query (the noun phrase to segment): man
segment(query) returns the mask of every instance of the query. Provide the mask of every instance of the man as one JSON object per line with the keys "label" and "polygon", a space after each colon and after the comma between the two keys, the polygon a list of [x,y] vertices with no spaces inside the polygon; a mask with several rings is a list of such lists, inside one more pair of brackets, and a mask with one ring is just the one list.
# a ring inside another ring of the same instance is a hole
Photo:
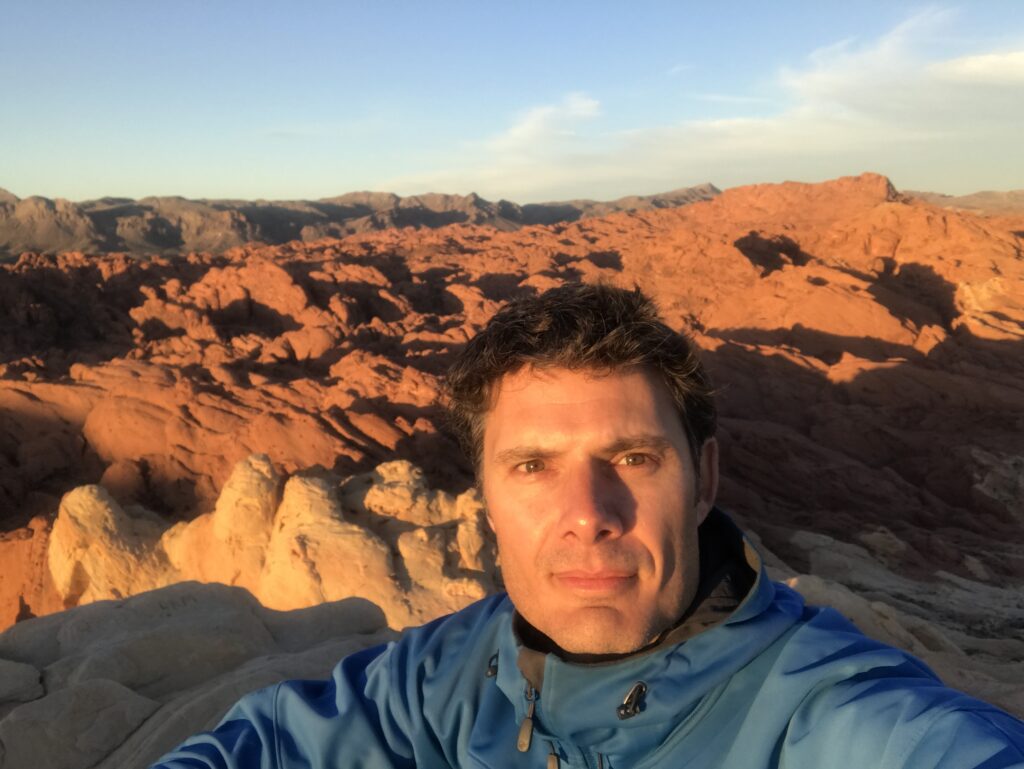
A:
{"label": "man", "polygon": [[907,654],[866,638],[835,612],[806,607],[798,593],[768,580],[756,554],[714,502],[717,482],[716,418],[711,386],[688,339],[666,327],[641,293],[600,286],[566,286],[507,306],[469,343],[450,372],[447,385],[453,426],[473,460],[496,537],[507,591],[405,634],[399,642],[346,657],[327,682],[287,682],[242,699],[213,733],[196,736],[161,762],[159,767],[549,767],[808,767],[1024,767],[1024,724],[991,706],[944,687],[923,664]]}

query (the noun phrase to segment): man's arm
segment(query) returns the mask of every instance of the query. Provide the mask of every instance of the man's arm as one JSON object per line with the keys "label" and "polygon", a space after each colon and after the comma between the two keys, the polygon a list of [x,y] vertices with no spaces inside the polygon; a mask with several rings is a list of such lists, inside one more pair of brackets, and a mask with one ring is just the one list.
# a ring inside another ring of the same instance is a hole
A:
{"label": "man's arm", "polygon": [[942,685],[938,679],[912,675],[921,663],[910,659],[900,668],[865,671],[846,680],[823,686],[806,698],[790,722],[781,745],[779,766],[895,769],[1024,769],[1024,723],[998,708]]}
{"label": "man's arm", "polygon": [[995,708],[949,712],[938,718],[910,750],[900,769],[1009,769],[1024,769],[1024,723]]}
{"label": "man's arm", "polygon": [[368,649],[344,658],[327,681],[288,681],[248,695],[237,703],[213,731],[196,735],[158,761],[152,769],[274,769],[292,765],[333,766],[416,767],[416,751],[410,738],[423,726],[408,714],[420,712],[403,700],[410,690],[396,684],[391,651],[394,645]]}

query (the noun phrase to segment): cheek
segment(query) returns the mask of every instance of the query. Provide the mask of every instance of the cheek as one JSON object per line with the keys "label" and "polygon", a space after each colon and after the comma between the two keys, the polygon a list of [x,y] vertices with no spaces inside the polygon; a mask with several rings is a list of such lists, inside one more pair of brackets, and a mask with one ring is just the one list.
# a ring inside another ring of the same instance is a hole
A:
{"label": "cheek", "polygon": [[527,578],[538,570],[543,548],[543,536],[537,527],[518,516],[505,516],[497,513],[492,516],[492,527],[495,533],[502,572],[520,574]]}
{"label": "cheek", "polygon": [[688,520],[689,510],[683,506],[666,506],[660,503],[663,498],[651,500],[652,504],[639,510],[636,523],[635,534],[651,554],[663,576],[670,578],[678,573],[686,557],[689,541],[695,538],[695,532],[689,531]]}
{"label": "cheek", "polygon": [[495,530],[498,547],[503,562],[529,562],[536,553],[539,546],[534,540],[532,531],[526,525],[516,522],[505,522]]}
{"label": "cheek", "polygon": [[483,489],[488,521],[497,536],[507,538],[530,538],[536,530],[544,525],[544,507],[542,494],[535,489],[523,488],[514,484],[504,484],[496,483],[491,485],[485,485]]}

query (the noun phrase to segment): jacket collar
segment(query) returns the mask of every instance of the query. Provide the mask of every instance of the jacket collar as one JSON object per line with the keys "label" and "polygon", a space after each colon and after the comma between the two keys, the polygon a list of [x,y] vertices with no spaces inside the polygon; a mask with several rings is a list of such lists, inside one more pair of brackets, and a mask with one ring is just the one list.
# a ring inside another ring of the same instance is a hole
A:
{"label": "jacket collar", "polygon": [[[637,651],[615,655],[596,655],[589,659],[572,658],[567,660],[575,663],[603,665],[624,661],[630,657],[649,654],[659,649],[676,645],[720,623],[737,608],[750,591],[756,579],[761,558],[753,551],[754,564],[748,563],[743,535],[726,514],[715,507],[698,530],[698,545],[700,569],[698,589],[691,604],[676,623],[651,644]],[[550,653],[566,660],[552,640],[528,623],[519,613],[513,614],[513,629],[518,645],[517,665],[529,683],[538,691],[543,689],[543,674],[546,658]]]}
{"label": "jacket collar", "polygon": [[[535,734],[556,741],[565,741],[579,748],[621,757],[648,753],[653,750],[696,709],[703,698],[750,661],[794,624],[802,612],[802,603],[788,591],[778,597],[757,552],[725,514],[716,508],[705,520],[702,546],[709,547],[708,568],[702,570],[702,583],[693,606],[664,638],[639,652],[595,664],[580,664],[524,645],[514,629],[512,612],[503,617],[497,684],[515,708],[517,720],[525,718],[528,705],[526,693],[531,687],[541,690],[534,704]],[[622,721],[616,711],[636,683],[644,682],[647,690],[636,716]],[[740,565],[728,566],[730,554],[741,555]],[[720,547],[721,560],[711,557],[713,544]],[[511,660],[520,660],[530,678]]]}

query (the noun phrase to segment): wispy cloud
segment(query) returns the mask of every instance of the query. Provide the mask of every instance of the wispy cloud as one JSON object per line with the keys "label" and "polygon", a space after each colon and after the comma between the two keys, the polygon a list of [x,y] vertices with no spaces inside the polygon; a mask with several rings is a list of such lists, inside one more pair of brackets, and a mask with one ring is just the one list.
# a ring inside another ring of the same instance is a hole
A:
{"label": "wispy cloud", "polygon": [[[558,103],[538,106],[522,115],[503,133],[478,143],[442,172],[392,180],[397,187],[448,189],[537,200],[579,196],[612,197],[629,192],[650,192],[708,180],[722,186],[787,178],[819,179],[871,169],[890,174],[902,186],[961,193],[984,187],[1024,187],[1024,153],[1019,152],[1019,127],[1024,124],[1024,47],[954,52],[957,15],[951,10],[930,9],[912,16],[874,40],[843,40],[811,52],[802,63],[777,71],[772,84],[780,97],[770,102],[751,96],[709,93],[680,96],[735,107],[739,115],[661,125],[636,125],[628,131],[602,132],[602,107],[594,97],[571,93]],[[757,104],[759,117],[749,117],[749,106]]]}
{"label": "wispy cloud", "polygon": [[1024,51],[1003,52],[961,57],[932,65],[932,73],[940,80],[981,84],[1024,84]]}
{"label": "wispy cloud", "polygon": [[570,93],[560,103],[535,107],[529,110],[504,132],[487,140],[484,144],[491,151],[500,155],[545,153],[555,145],[560,145],[576,136],[576,128],[582,123],[600,115],[600,102],[582,93]]}

